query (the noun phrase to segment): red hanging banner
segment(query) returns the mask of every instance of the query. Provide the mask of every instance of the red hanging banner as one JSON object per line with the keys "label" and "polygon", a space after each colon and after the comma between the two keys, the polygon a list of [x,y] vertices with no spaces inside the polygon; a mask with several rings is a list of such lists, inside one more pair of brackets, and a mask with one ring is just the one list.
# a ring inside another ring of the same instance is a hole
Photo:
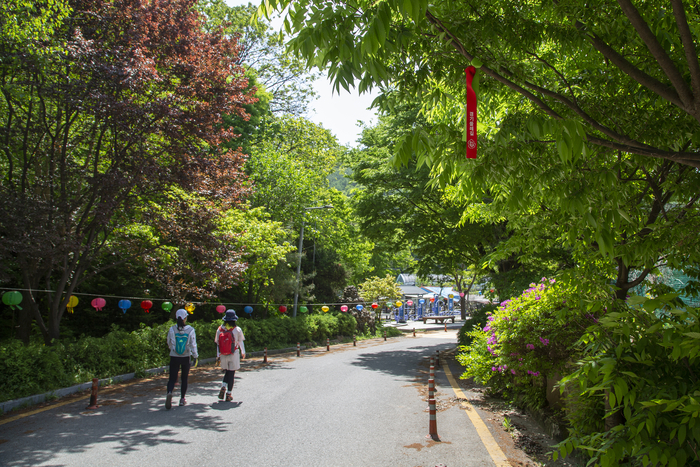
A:
{"label": "red hanging banner", "polygon": [[476,159],[477,155],[477,100],[476,95],[472,87],[472,82],[476,72],[475,66],[470,66],[465,69],[466,75],[467,96],[466,101],[466,155],[467,159]]}

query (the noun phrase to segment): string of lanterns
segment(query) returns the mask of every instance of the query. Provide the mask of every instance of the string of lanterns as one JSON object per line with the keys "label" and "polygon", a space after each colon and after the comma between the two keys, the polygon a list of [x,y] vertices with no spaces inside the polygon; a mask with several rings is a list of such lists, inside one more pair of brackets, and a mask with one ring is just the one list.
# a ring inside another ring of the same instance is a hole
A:
{"label": "string of lanterns", "polygon": [[[2,302],[13,309],[17,308],[22,310],[21,304],[23,297],[20,291],[7,291],[2,296]],[[96,311],[101,311],[107,306],[107,302],[104,298],[98,297],[89,302]],[[132,305],[131,299],[122,299],[118,301],[117,307],[125,314]],[[79,301],[78,297],[71,295],[68,300],[66,307],[68,312],[72,314]],[[150,300],[141,300],[140,307],[147,314],[152,310],[154,303]],[[168,301],[164,301],[161,305],[162,310],[169,313],[173,309],[173,304]],[[191,301],[185,304],[184,308],[189,314],[193,314],[196,307]],[[246,314],[251,315],[254,310],[252,306],[247,305],[242,309]],[[215,307],[218,313],[223,314],[226,310],[226,306],[220,304]],[[340,311],[344,313],[349,311],[349,306],[344,304],[340,306]],[[278,309],[282,314],[286,313],[288,309],[286,305],[281,305]],[[299,306],[299,313],[308,313],[308,307],[304,306]],[[328,305],[322,305],[321,310],[325,313],[331,310]],[[365,307],[361,304],[357,304],[355,307],[357,311],[362,311]],[[380,306],[375,302],[369,306],[375,310]],[[400,300],[393,304],[400,308],[403,304]],[[406,306],[412,306],[414,301],[408,300]],[[423,298],[418,301],[424,303]],[[429,299],[434,302],[434,297]]]}

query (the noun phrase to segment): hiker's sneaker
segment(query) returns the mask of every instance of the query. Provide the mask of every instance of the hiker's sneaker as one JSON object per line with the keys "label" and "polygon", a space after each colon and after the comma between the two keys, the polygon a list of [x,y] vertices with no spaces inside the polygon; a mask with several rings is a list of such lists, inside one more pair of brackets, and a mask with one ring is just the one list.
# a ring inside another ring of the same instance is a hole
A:
{"label": "hiker's sneaker", "polygon": [[183,397],[182,397],[179,402],[179,406],[185,406],[187,403],[186,399]]}
{"label": "hiker's sneaker", "polygon": [[165,404],[166,410],[170,410],[172,406],[172,394],[170,393],[168,393],[166,397],[166,401]]}
{"label": "hiker's sneaker", "polygon": [[219,390],[218,398],[220,399],[224,399],[225,394],[226,390],[226,387],[221,387],[220,392]]}
{"label": "hiker's sneaker", "polygon": [[233,400],[232,395],[233,394],[230,393],[226,394],[226,400],[227,402],[231,402]]}

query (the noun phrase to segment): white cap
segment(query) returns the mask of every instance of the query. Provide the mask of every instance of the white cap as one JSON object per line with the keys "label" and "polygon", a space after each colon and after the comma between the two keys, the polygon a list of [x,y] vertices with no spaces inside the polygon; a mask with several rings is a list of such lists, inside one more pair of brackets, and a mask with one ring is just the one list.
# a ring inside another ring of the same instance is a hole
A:
{"label": "white cap", "polygon": [[183,320],[186,319],[188,314],[186,310],[184,309],[178,309],[176,312],[176,318],[182,318]]}

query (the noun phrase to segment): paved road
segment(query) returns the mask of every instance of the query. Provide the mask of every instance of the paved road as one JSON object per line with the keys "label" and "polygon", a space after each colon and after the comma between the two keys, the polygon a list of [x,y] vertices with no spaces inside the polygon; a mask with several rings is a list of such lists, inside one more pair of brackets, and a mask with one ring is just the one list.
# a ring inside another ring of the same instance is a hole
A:
{"label": "paved road", "polygon": [[437,422],[441,443],[426,439],[428,424],[426,393],[429,355],[455,348],[456,332],[430,332],[422,336],[379,340],[333,346],[329,353],[324,347],[295,356],[275,357],[265,366],[258,360],[248,360],[245,367],[237,373],[232,403],[220,402],[217,397],[221,373],[210,367],[197,369],[191,377],[187,406],[164,410],[164,377],[100,393],[101,409],[87,411],[85,398],[0,426],[0,465],[13,466],[179,466],[426,466],[494,466],[491,458],[465,412],[458,405],[442,371],[437,372],[438,398],[441,402]]}

